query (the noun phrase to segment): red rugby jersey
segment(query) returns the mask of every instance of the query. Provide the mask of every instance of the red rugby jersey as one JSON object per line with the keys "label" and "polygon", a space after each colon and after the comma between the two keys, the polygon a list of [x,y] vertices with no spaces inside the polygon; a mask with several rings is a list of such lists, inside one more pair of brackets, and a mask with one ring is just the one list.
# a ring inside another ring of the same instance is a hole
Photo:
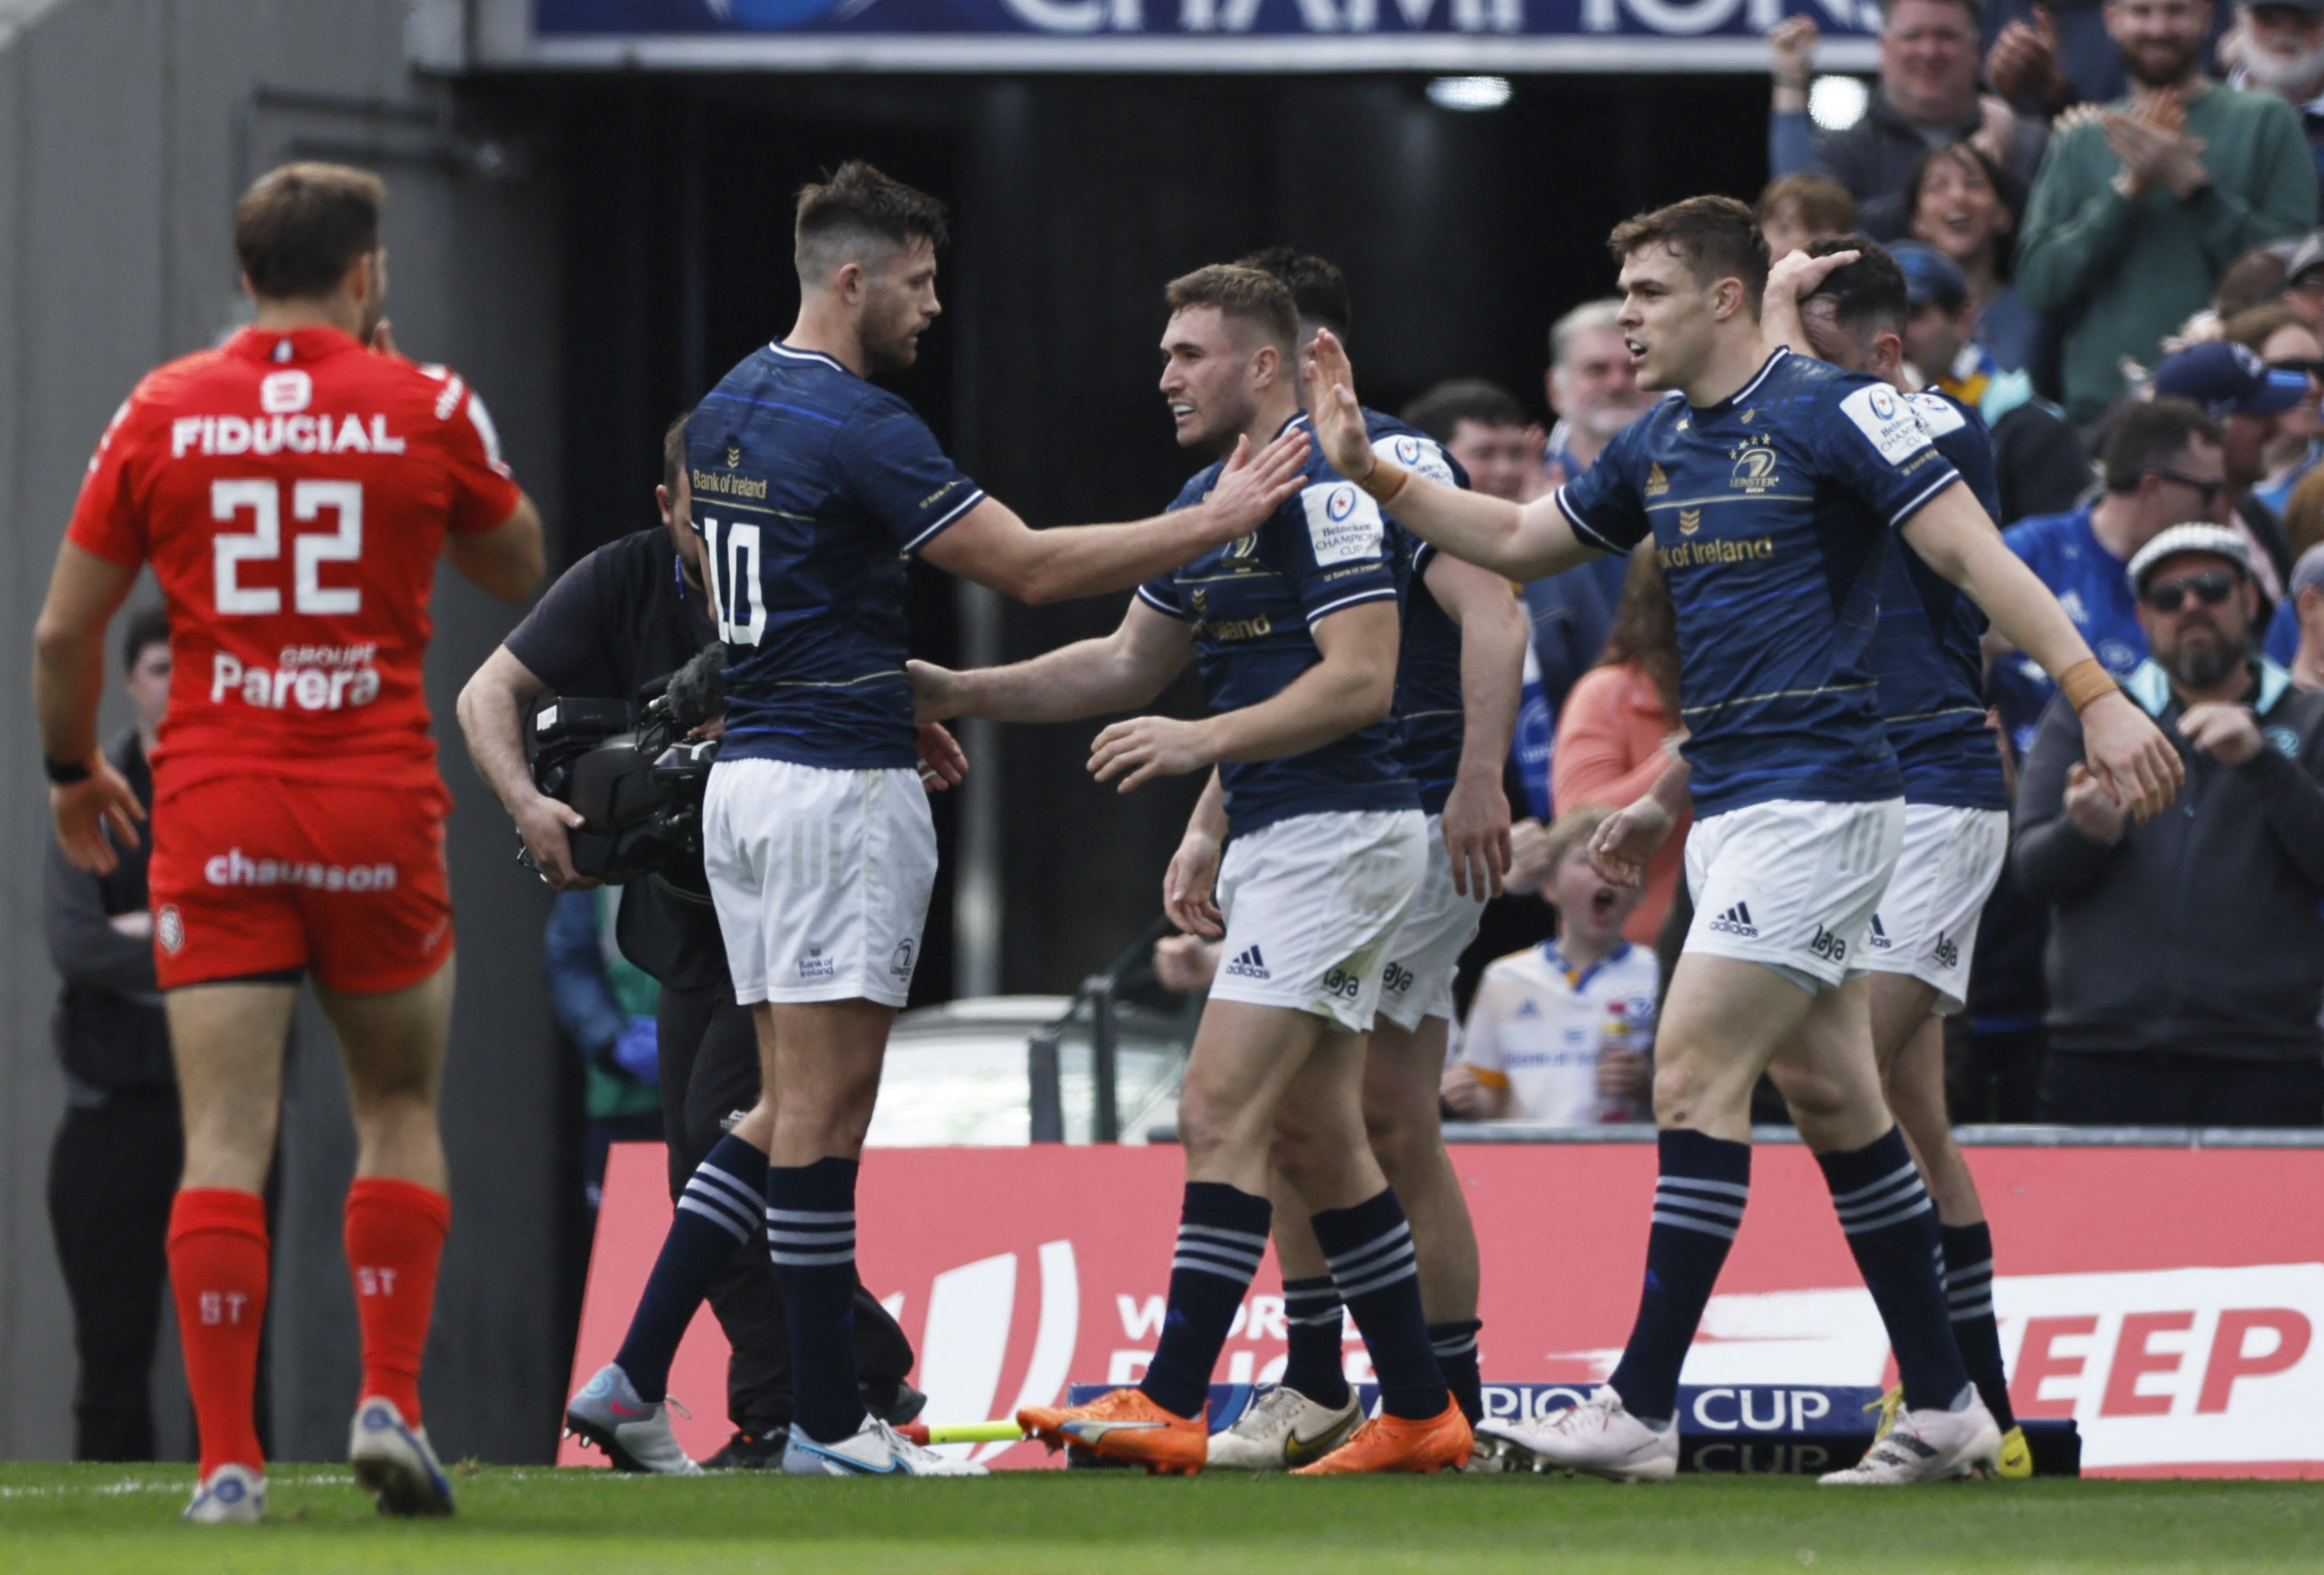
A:
{"label": "red rugby jersey", "polygon": [[503,523],[520,502],[487,411],[456,373],[372,353],[337,328],[250,329],[219,347],[172,361],[145,377],[114,417],[91,461],[67,537],[80,548],[124,566],[150,561],[169,608],[174,676],[156,760],[157,778],[171,788],[242,769],[315,781],[435,782],[435,749],[421,682],[434,572],[447,531],[480,534]]}

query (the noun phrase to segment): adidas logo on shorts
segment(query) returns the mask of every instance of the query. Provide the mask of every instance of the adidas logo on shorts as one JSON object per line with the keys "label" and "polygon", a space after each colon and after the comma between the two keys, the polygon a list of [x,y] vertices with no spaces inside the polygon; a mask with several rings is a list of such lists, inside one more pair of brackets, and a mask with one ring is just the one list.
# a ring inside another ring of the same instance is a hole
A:
{"label": "adidas logo on shorts", "polygon": [[1259,946],[1254,944],[1225,966],[1223,971],[1227,975],[1268,981],[1271,975],[1264,962]]}
{"label": "adidas logo on shorts", "polygon": [[1941,931],[1933,950],[1934,958],[1941,967],[1950,970],[1958,965],[1960,955],[1958,944]]}
{"label": "adidas logo on shorts", "polygon": [[1879,950],[1891,949],[1893,943],[1886,934],[1877,913],[1871,918],[1868,943],[1873,949]]}
{"label": "adidas logo on shorts", "polygon": [[1707,926],[1711,932],[1729,934],[1748,938],[1757,938],[1759,933],[1753,922],[1747,903],[1739,901],[1711,921]]}

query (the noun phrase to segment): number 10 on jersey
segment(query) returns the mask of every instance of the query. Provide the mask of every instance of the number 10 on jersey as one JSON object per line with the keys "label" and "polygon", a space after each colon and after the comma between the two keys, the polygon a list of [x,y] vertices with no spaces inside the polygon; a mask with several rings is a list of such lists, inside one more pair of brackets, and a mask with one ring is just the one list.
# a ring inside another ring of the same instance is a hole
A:
{"label": "number 10 on jersey", "polygon": [[[761,527],[752,523],[726,523],[706,513],[699,517],[704,549],[704,569],[717,617],[719,638],[729,644],[758,646],[766,630],[767,617],[761,580]],[[740,595],[748,602],[748,619],[737,621],[736,596]]]}

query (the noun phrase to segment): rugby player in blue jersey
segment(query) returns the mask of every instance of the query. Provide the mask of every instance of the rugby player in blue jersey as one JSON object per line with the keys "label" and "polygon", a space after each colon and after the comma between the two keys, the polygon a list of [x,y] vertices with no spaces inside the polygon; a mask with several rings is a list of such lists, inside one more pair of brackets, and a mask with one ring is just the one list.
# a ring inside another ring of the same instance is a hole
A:
{"label": "rugby player in blue jersey", "polygon": [[[923,720],[964,714],[1011,721],[1065,721],[1148,705],[1190,661],[1198,662],[1209,714],[1194,722],[1149,715],[1108,725],[1094,741],[1090,769],[1126,792],[1154,778],[1220,767],[1229,846],[1216,874],[1217,907],[1225,915],[1222,957],[1185,1073],[1178,1120],[1187,1174],[1163,1329],[1144,1380],[1080,1406],[1022,1409],[1019,1421],[1043,1441],[1167,1473],[1196,1473],[1208,1463],[1207,1394],[1213,1368],[1266,1248],[1275,1152],[1299,1194],[1332,1280],[1366,1340],[1381,1389],[1381,1411],[1302,1472],[1431,1471],[1466,1463],[1473,1440],[1431,1350],[1407,1220],[1366,1141],[1361,1105],[1367,1045],[1388,959],[1425,876],[1428,835],[1393,714],[1401,619],[1391,527],[1361,490],[1311,460],[1305,488],[1250,535],[1142,585],[1115,633],[1008,667],[959,673],[914,664]],[[1280,281],[1255,269],[1214,265],[1170,283],[1161,385],[1182,447],[1217,453],[1302,429],[1293,299]],[[1221,475],[1215,464],[1190,480],[1175,506],[1197,508]],[[1206,878],[1185,899],[1208,906]],[[1303,1118],[1278,1136],[1281,1110]]]}
{"label": "rugby player in blue jersey", "polygon": [[[981,1474],[983,1469],[913,1446],[864,1409],[852,1346],[856,1175],[891,1019],[908,995],[936,868],[936,838],[917,763],[901,591],[911,556],[1028,602],[1125,589],[1250,532],[1302,487],[1308,442],[1294,432],[1266,448],[1237,442],[1204,501],[1137,524],[1033,530],[954,467],[912,409],[867,379],[909,365],[936,314],[936,250],[945,237],[943,205],[856,161],[799,195],[794,249],[802,301],[793,330],[740,362],[696,410],[686,432],[694,524],[703,539],[705,576],[728,655],[725,729],[703,807],[705,863],[739,1002],[753,1006],[763,1070],[761,1101],[704,1161],[682,1198],[629,1337],[651,1348],[662,1372],[725,1254],[764,1231],[788,1312],[796,1402],[783,1469],[798,1474]],[[638,1393],[618,1359],[572,1399],[567,1423],[638,1459],[683,1469],[660,1395]]]}
{"label": "rugby player in blue jersey", "polygon": [[[1499,895],[1509,861],[1510,813],[1501,775],[1516,719],[1528,625],[1508,580],[1438,552],[1390,523],[1404,607],[1394,713],[1404,732],[1402,758],[1428,820],[1428,868],[1410,916],[1388,953],[1366,1057],[1363,1107],[1371,1149],[1409,1218],[1431,1343],[1451,1390],[1472,1425],[1482,1416],[1478,1351],[1479,1252],[1464,1195],[1443,1144],[1438,1101],[1458,960],[1478,933],[1486,898]],[[1342,1301],[1294,1186],[1275,1188],[1274,1236],[1284,1283],[1287,1360],[1279,1382],[1209,1442],[1212,1468],[1285,1470],[1328,1451],[1357,1427],[1361,1418],[1343,1370]],[[1227,830],[1223,801],[1215,772],[1165,882],[1169,916],[1189,935],[1221,934],[1210,897]],[[1319,328],[1346,336],[1351,308],[1344,275],[1326,259],[1277,246],[1240,260],[1284,281],[1299,313],[1302,355]],[[1376,453],[1453,484],[1468,484],[1461,468],[1435,441],[1393,417],[1365,411]],[[1286,1104],[1281,1125],[1296,1126],[1305,1112]]]}
{"label": "rugby player in blue jersey", "polygon": [[[1541,1423],[1485,1423],[1485,1431],[1536,1464],[1631,1479],[1667,1479],[1676,1469],[1679,1370],[1748,1199],[1748,1094],[1778,1050],[1794,1045],[1801,1070],[1827,1091],[1817,1156],[1896,1356],[1904,1393],[1891,1469],[1841,1478],[1886,1483],[1955,1476],[1997,1465],[2000,1433],[1968,1376],[1948,1325],[1935,1215],[1880,1091],[1861,967],[1869,922],[1904,838],[1903,783],[1885,732],[1869,649],[1887,532],[1900,529],[1919,556],[2052,674],[2083,716],[2093,772],[2136,815],[2159,814],[2181,778],[2174,751],[2097,664],[2057,603],[2005,546],[1986,513],[1896,390],[1768,345],[1757,319],[1768,258],[1748,207],[1725,198],[1697,198],[1624,223],[1609,240],[1621,268],[1622,318],[1643,386],[1668,392],[1580,478],[1526,507],[1433,484],[1372,454],[1345,355],[1330,335],[1318,336],[1311,410],[1325,455],[1408,527],[1444,549],[1517,578],[1548,574],[1652,537],[1669,576],[1681,639],[1683,709],[1696,819],[1686,852],[1696,911],[1657,1031],[1655,1096],[1661,1160],[1639,1314],[1619,1365],[1591,1400]],[[1640,864],[1658,838],[1627,812],[1602,827],[1598,849]]]}
{"label": "rugby player in blue jersey", "polygon": [[[1887,1101],[1912,1146],[1938,1215],[1950,1324],[1964,1362],[2003,1435],[1998,1470],[2005,1478],[2031,1476],[2031,1453],[2013,1415],[1992,1297],[1994,1248],[1978,1190],[1953,1135],[1946,1102],[1943,1016],[1964,1009],[1979,917],[2006,859],[2009,806],[1997,737],[1987,724],[1982,689],[1983,614],[1908,548],[1889,553],[1880,585],[1881,619],[1871,646],[1882,713],[1903,778],[1906,808],[1904,846],[1869,926],[1866,955],[1874,1049]],[[1938,450],[1951,462],[1990,515],[1999,509],[1992,441],[1979,415],[1940,391],[1908,390],[1902,381],[1904,331],[1912,312],[1906,279],[1896,261],[1861,235],[1819,241],[1774,265],[1761,318],[1767,339],[1898,387],[1914,405]],[[1805,1134],[1820,1117],[1822,1090],[1781,1053],[1769,1070]]]}

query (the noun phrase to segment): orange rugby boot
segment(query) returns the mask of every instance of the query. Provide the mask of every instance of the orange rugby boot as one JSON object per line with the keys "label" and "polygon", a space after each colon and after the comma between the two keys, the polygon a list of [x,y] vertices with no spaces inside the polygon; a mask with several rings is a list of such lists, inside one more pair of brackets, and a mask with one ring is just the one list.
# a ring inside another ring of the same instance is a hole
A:
{"label": "orange rugby boot", "polygon": [[1449,1399],[1443,1412],[1425,1422],[1404,1419],[1384,1414],[1366,1420],[1339,1449],[1311,1463],[1296,1469],[1295,1475],[1398,1472],[1428,1473],[1465,1466],[1473,1450],[1472,1430],[1456,1403]]}
{"label": "orange rugby boot", "polygon": [[1030,1407],[1018,1411],[1017,1421],[1029,1436],[1040,1440],[1053,1452],[1063,1446],[1085,1451],[1103,1460],[1145,1466],[1150,1474],[1192,1475],[1203,1470],[1207,1457],[1208,1432],[1205,1419],[1181,1417],[1163,1408],[1135,1386],[1111,1390],[1085,1405],[1065,1408]]}

